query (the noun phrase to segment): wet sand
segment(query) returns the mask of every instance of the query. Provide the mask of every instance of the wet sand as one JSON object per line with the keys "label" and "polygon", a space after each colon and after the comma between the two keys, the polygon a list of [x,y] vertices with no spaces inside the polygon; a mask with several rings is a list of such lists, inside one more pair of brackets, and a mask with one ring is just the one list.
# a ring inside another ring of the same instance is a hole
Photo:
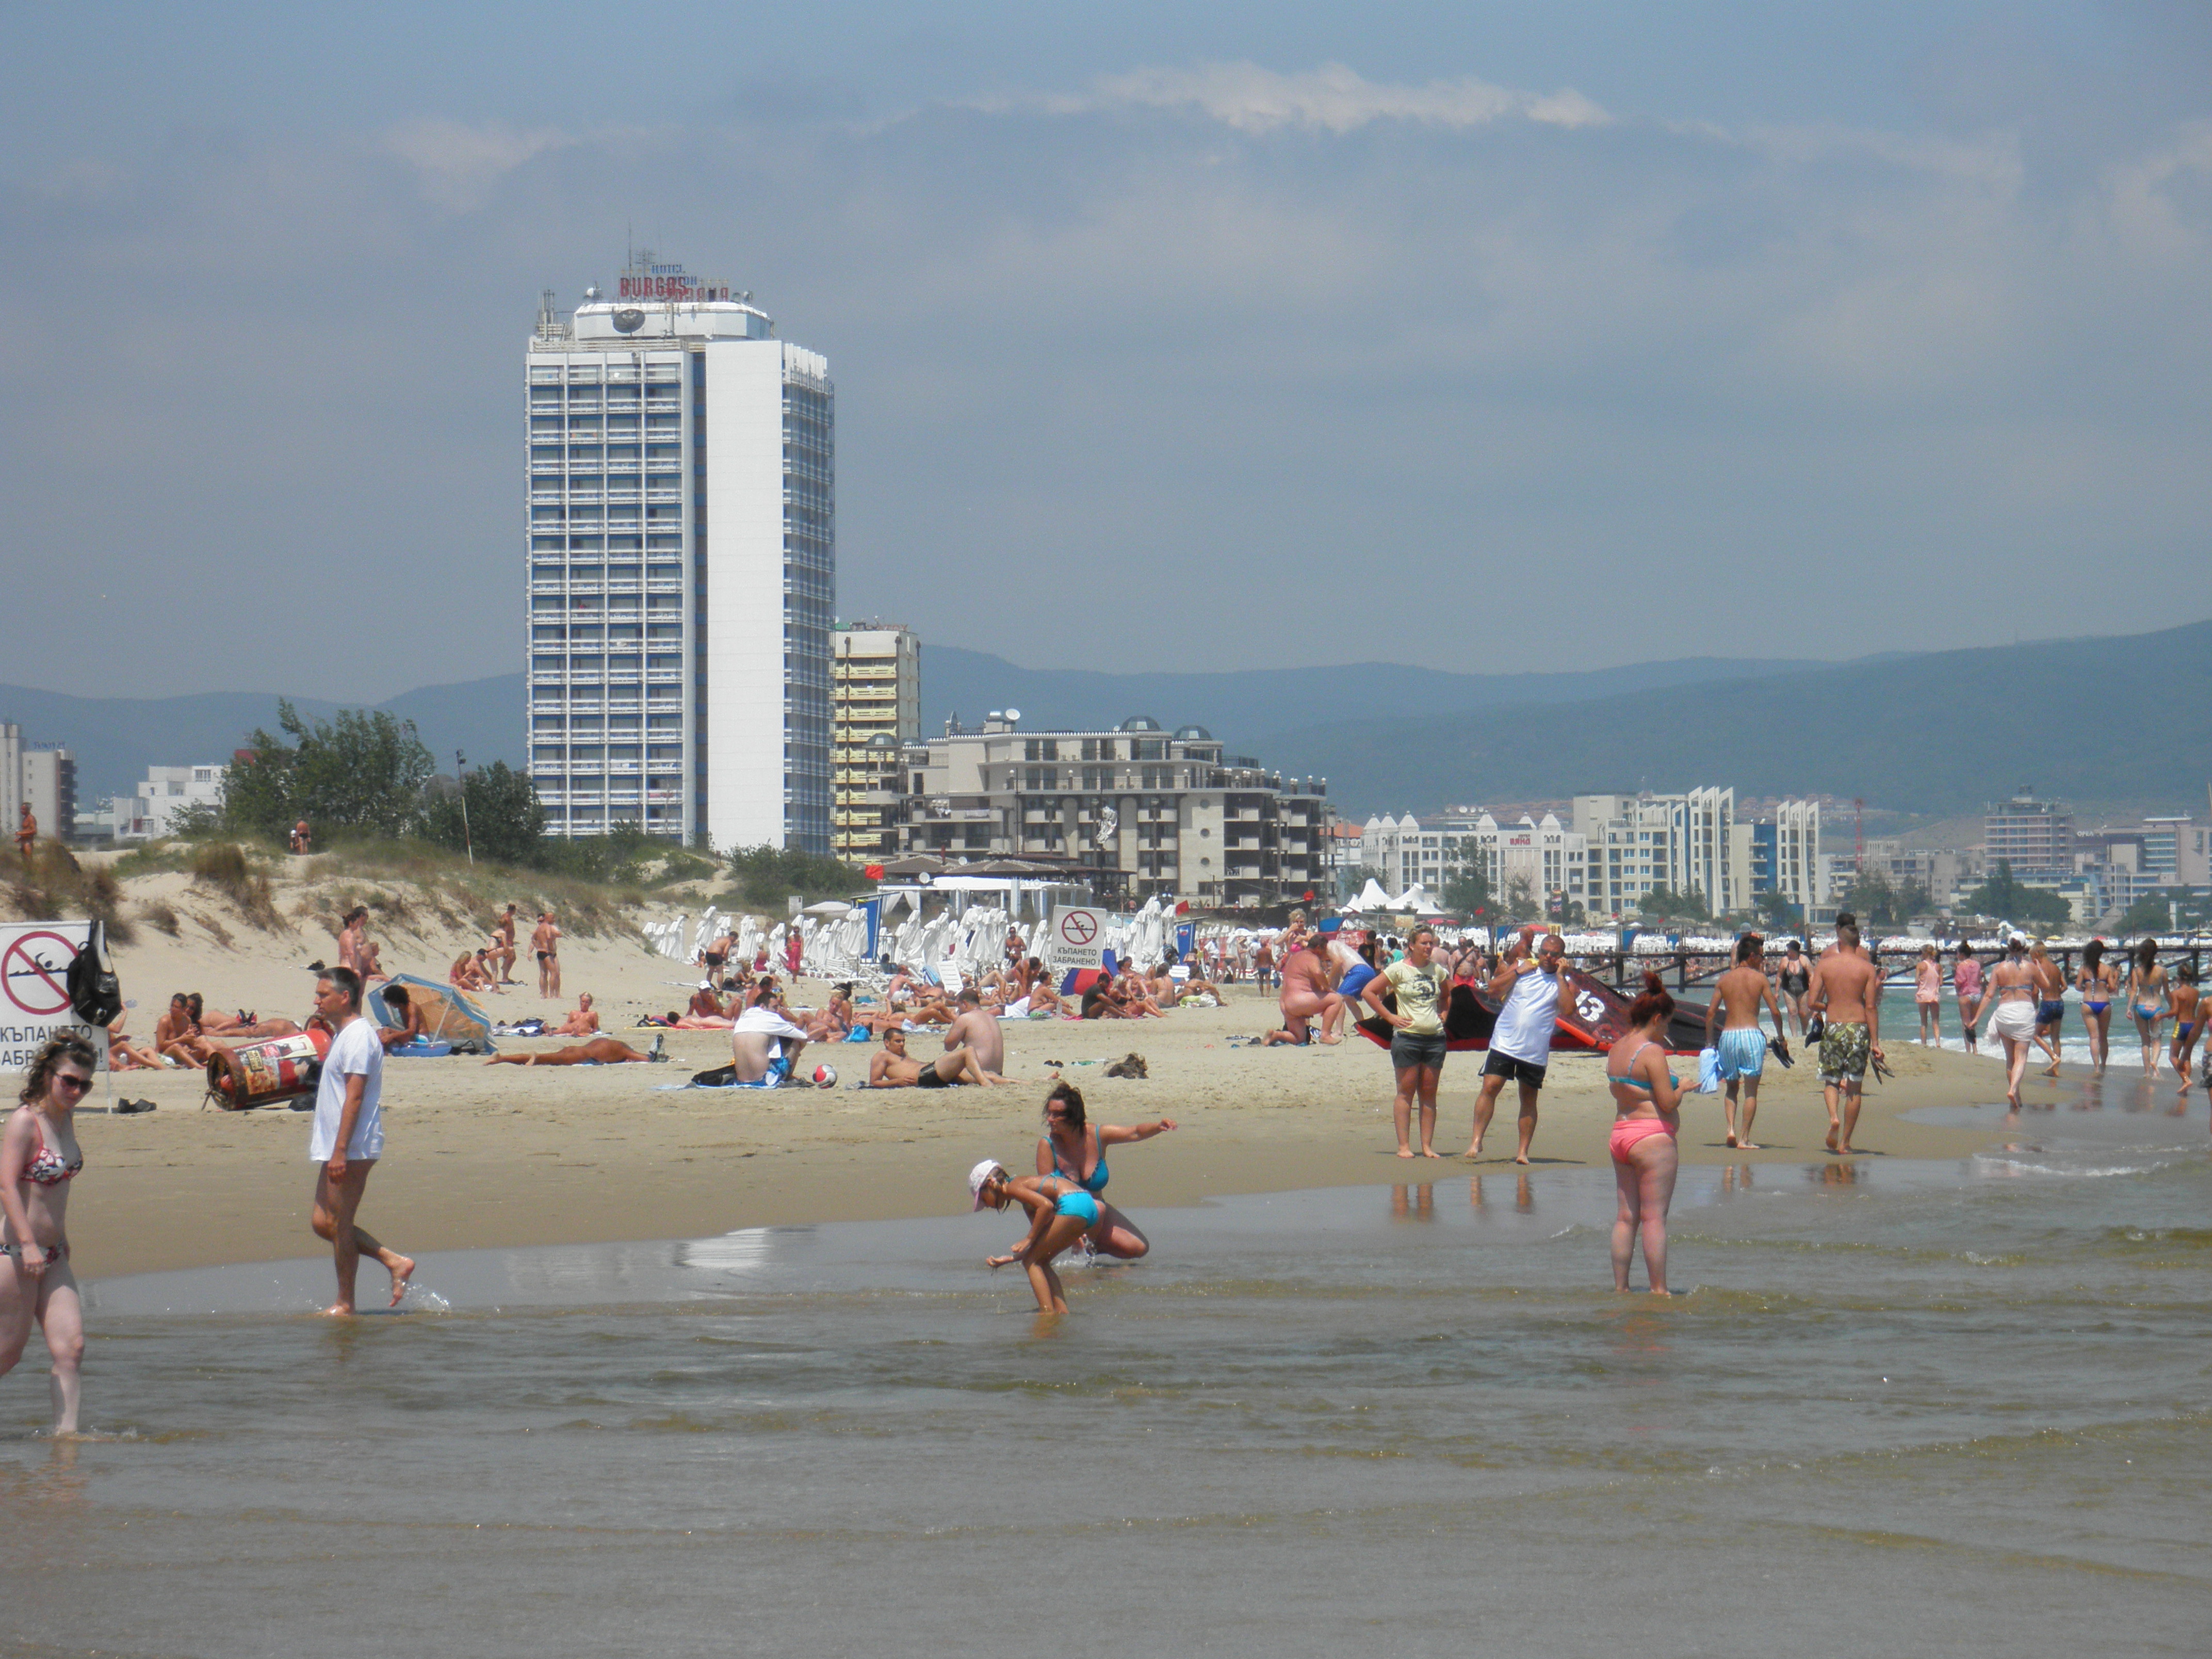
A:
{"label": "wet sand", "polygon": [[[1010,1087],[940,1091],[858,1090],[872,1044],[808,1049],[802,1070],[828,1057],[842,1075],[836,1090],[664,1091],[728,1055],[720,1033],[669,1032],[670,1065],[545,1069],[491,1066],[474,1058],[391,1061],[386,1073],[386,1152],[368,1188],[362,1224],[411,1252],[703,1236],[751,1225],[938,1215],[965,1206],[964,1171],[985,1155],[1025,1170],[1033,1158],[1042,1100],[1056,1066],[1084,1090],[1094,1121],[1125,1123],[1173,1117],[1177,1132],[1115,1154],[1112,1197],[1128,1208],[1187,1205],[1215,1195],[1396,1182],[1511,1166],[1516,1107],[1507,1091],[1479,1165],[1464,1163],[1481,1056],[1455,1054],[1443,1073],[1437,1162],[1395,1158],[1388,1056],[1364,1037],[1304,1050],[1232,1046],[1273,1023],[1273,999],[1243,990],[1226,1006],[1137,1023],[1011,1022],[1006,1028]],[[74,1194],[70,1230],[87,1278],[313,1255],[307,1115],[280,1108],[237,1114],[203,1109],[198,1074],[118,1073],[117,1092],[159,1103],[154,1115],[82,1119],[88,1167]],[[118,955],[136,1031],[148,1032],[170,988],[202,989],[215,1003],[304,1015],[308,960],[331,955],[326,939],[306,933],[221,952],[156,935]],[[2002,1083],[1993,1063],[1891,1043],[1895,1079],[1870,1091],[1856,1144],[1868,1158],[1954,1158],[1988,1145],[1990,1133],[1902,1121],[1908,1109],[1999,1099]],[[528,985],[483,1000],[499,1018],[556,1014],[582,988],[595,992],[607,1032],[646,1048],[653,1033],[631,1030],[640,1012],[681,1006],[684,970],[629,941],[570,941],[563,950],[567,997],[556,1006]],[[1827,1121],[1813,1070],[1802,1055],[1794,1071],[1769,1062],[1754,1153],[1725,1147],[1719,1097],[1695,1097],[1684,1108],[1685,1164],[1820,1159]],[[1612,1109],[1597,1056],[1556,1060],[1533,1152],[1536,1166],[1605,1166]],[[1147,1080],[1106,1079],[1102,1064],[1134,1049],[1149,1060]],[[557,1040],[501,1039],[503,1053],[554,1048]],[[2072,1086],[2031,1079],[2031,1104]],[[820,1003],[823,987],[803,981],[797,1001]],[[387,945],[386,962],[433,976]],[[935,1035],[920,1034],[914,1052],[938,1052]]]}

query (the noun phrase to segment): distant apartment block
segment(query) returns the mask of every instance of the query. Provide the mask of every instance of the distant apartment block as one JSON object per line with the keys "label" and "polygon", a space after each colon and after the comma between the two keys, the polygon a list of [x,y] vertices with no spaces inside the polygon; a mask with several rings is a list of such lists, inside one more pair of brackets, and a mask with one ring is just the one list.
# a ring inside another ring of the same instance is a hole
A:
{"label": "distant apartment block", "polygon": [[1377,873],[1378,883],[1395,895],[1417,884],[1440,900],[1445,883],[1461,868],[1480,868],[1498,902],[1510,908],[1516,895],[1525,891],[1533,913],[1565,912],[1565,906],[1587,904],[1585,838],[1548,812],[1540,820],[1524,813],[1517,823],[1501,823],[1487,811],[1454,811],[1425,818],[1371,817],[1360,832],[1359,865]]}
{"label": "distant apartment block", "polygon": [[2037,799],[2031,790],[2023,789],[2008,801],[1990,805],[1985,810],[1984,852],[1987,866],[1993,870],[2001,863],[2008,864],[2014,876],[2069,876],[2075,872],[2075,832],[2072,811],[2063,803]]}
{"label": "distant apartment block", "polygon": [[1328,881],[1326,781],[1285,778],[1250,757],[1231,756],[1200,726],[1169,730],[1150,717],[1135,716],[1109,731],[1025,732],[1003,714],[974,732],[956,727],[905,750],[905,786],[896,830],[899,851],[981,860],[1005,857],[1061,865],[1105,899],[1179,896],[1215,908],[1272,907],[1322,895]]}
{"label": "distant apartment block", "polygon": [[871,862],[895,853],[902,750],[920,738],[921,642],[917,635],[901,625],[880,623],[840,623],[832,635],[831,687],[832,852],[848,863]]}
{"label": "distant apartment block", "polygon": [[118,842],[152,840],[171,833],[177,817],[189,808],[221,805],[229,766],[212,764],[149,768],[147,775],[132,794],[112,798],[106,810],[94,817],[89,828]]}
{"label": "distant apartment block", "polygon": [[23,804],[29,803],[42,836],[67,841],[76,834],[76,768],[70,750],[59,747],[32,745],[24,739],[20,725],[0,723],[0,818],[9,836],[14,836]]}

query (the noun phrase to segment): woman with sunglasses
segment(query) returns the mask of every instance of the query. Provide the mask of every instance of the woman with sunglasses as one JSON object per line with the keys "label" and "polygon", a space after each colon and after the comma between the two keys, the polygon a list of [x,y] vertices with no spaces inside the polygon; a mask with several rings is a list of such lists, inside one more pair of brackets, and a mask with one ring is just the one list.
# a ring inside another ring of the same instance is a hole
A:
{"label": "woman with sunglasses", "polygon": [[73,1435],[77,1430],[82,1336],[82,1303],[71,1267],[64,1223],[70,1186],[84,1162],[71,1125],[73,1109],[94,1081],[96,1053],[81,1036],[71,1034],[53,1037],[38,1053],[0,1139],[0,1376],[12,1370],[23,1353],[33,1322],[40,1326],[52,1361],[51,1389],[55,1435]]}

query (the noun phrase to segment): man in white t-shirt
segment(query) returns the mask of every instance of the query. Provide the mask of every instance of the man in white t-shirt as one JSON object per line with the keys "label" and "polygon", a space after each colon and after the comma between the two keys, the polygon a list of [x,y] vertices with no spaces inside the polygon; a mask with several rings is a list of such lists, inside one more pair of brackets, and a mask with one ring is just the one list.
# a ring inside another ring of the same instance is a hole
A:
{"label": "man in white t-shirt", "polygon": [[362,980],[353,969],[341,967],[328,970],[316,983],[316,1011],[335,1030],[321,1066],[309,1158],[319,1166],[311,1213],[314,1233],[332,1243],[338,1295],[327,1314],[353,1316],[357,1266],[362,1254],[372,1255],[392,1275],[391,1306],[400,1304],[416,1263],[385,1246],[353,1223],[370,1173],[384,1149],[380,1100],[384,1052],[374,1025],[361,1016]]}
{"label": "man in white t-shirt", "polygon": [[1519,1101],[1518,1142],[1515,1163],[1526,1165],[1538,1118],[1538,1096],[1545,1080],[1553,1038],[1559,1016],[1574,1009],[1574,991],[1565,970],[1565,940],[1556,933],[1546,934],[1530,955],[1531,925],[1507,951],[1498,973],[1485,988],[1486,996],[1502,1004],[1484,1067],[1482,1090],[1474,1112],[1473,1140],[1465,1158],[1479,1158],[1498,1097],[1508,1079],[1517,1083]]}

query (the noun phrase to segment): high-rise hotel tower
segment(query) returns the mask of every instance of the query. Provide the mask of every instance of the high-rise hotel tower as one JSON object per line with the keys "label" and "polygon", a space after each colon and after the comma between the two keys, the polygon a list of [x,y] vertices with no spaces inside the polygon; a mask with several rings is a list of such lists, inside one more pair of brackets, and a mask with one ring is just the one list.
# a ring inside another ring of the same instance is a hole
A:
{"label": "high-rise hotel tower", "polygon": [[835,583],[834,393],[824,357],[775,337],[774,322],[744,294],[639,254],[609,298],[592,287],[567,320],[546,294],[527,352],[531,773],[553,835],[598,836],[623,823],[691,842],[703,831],[720,850],[764,843],[827,854],[830,845],[830,677]]}

